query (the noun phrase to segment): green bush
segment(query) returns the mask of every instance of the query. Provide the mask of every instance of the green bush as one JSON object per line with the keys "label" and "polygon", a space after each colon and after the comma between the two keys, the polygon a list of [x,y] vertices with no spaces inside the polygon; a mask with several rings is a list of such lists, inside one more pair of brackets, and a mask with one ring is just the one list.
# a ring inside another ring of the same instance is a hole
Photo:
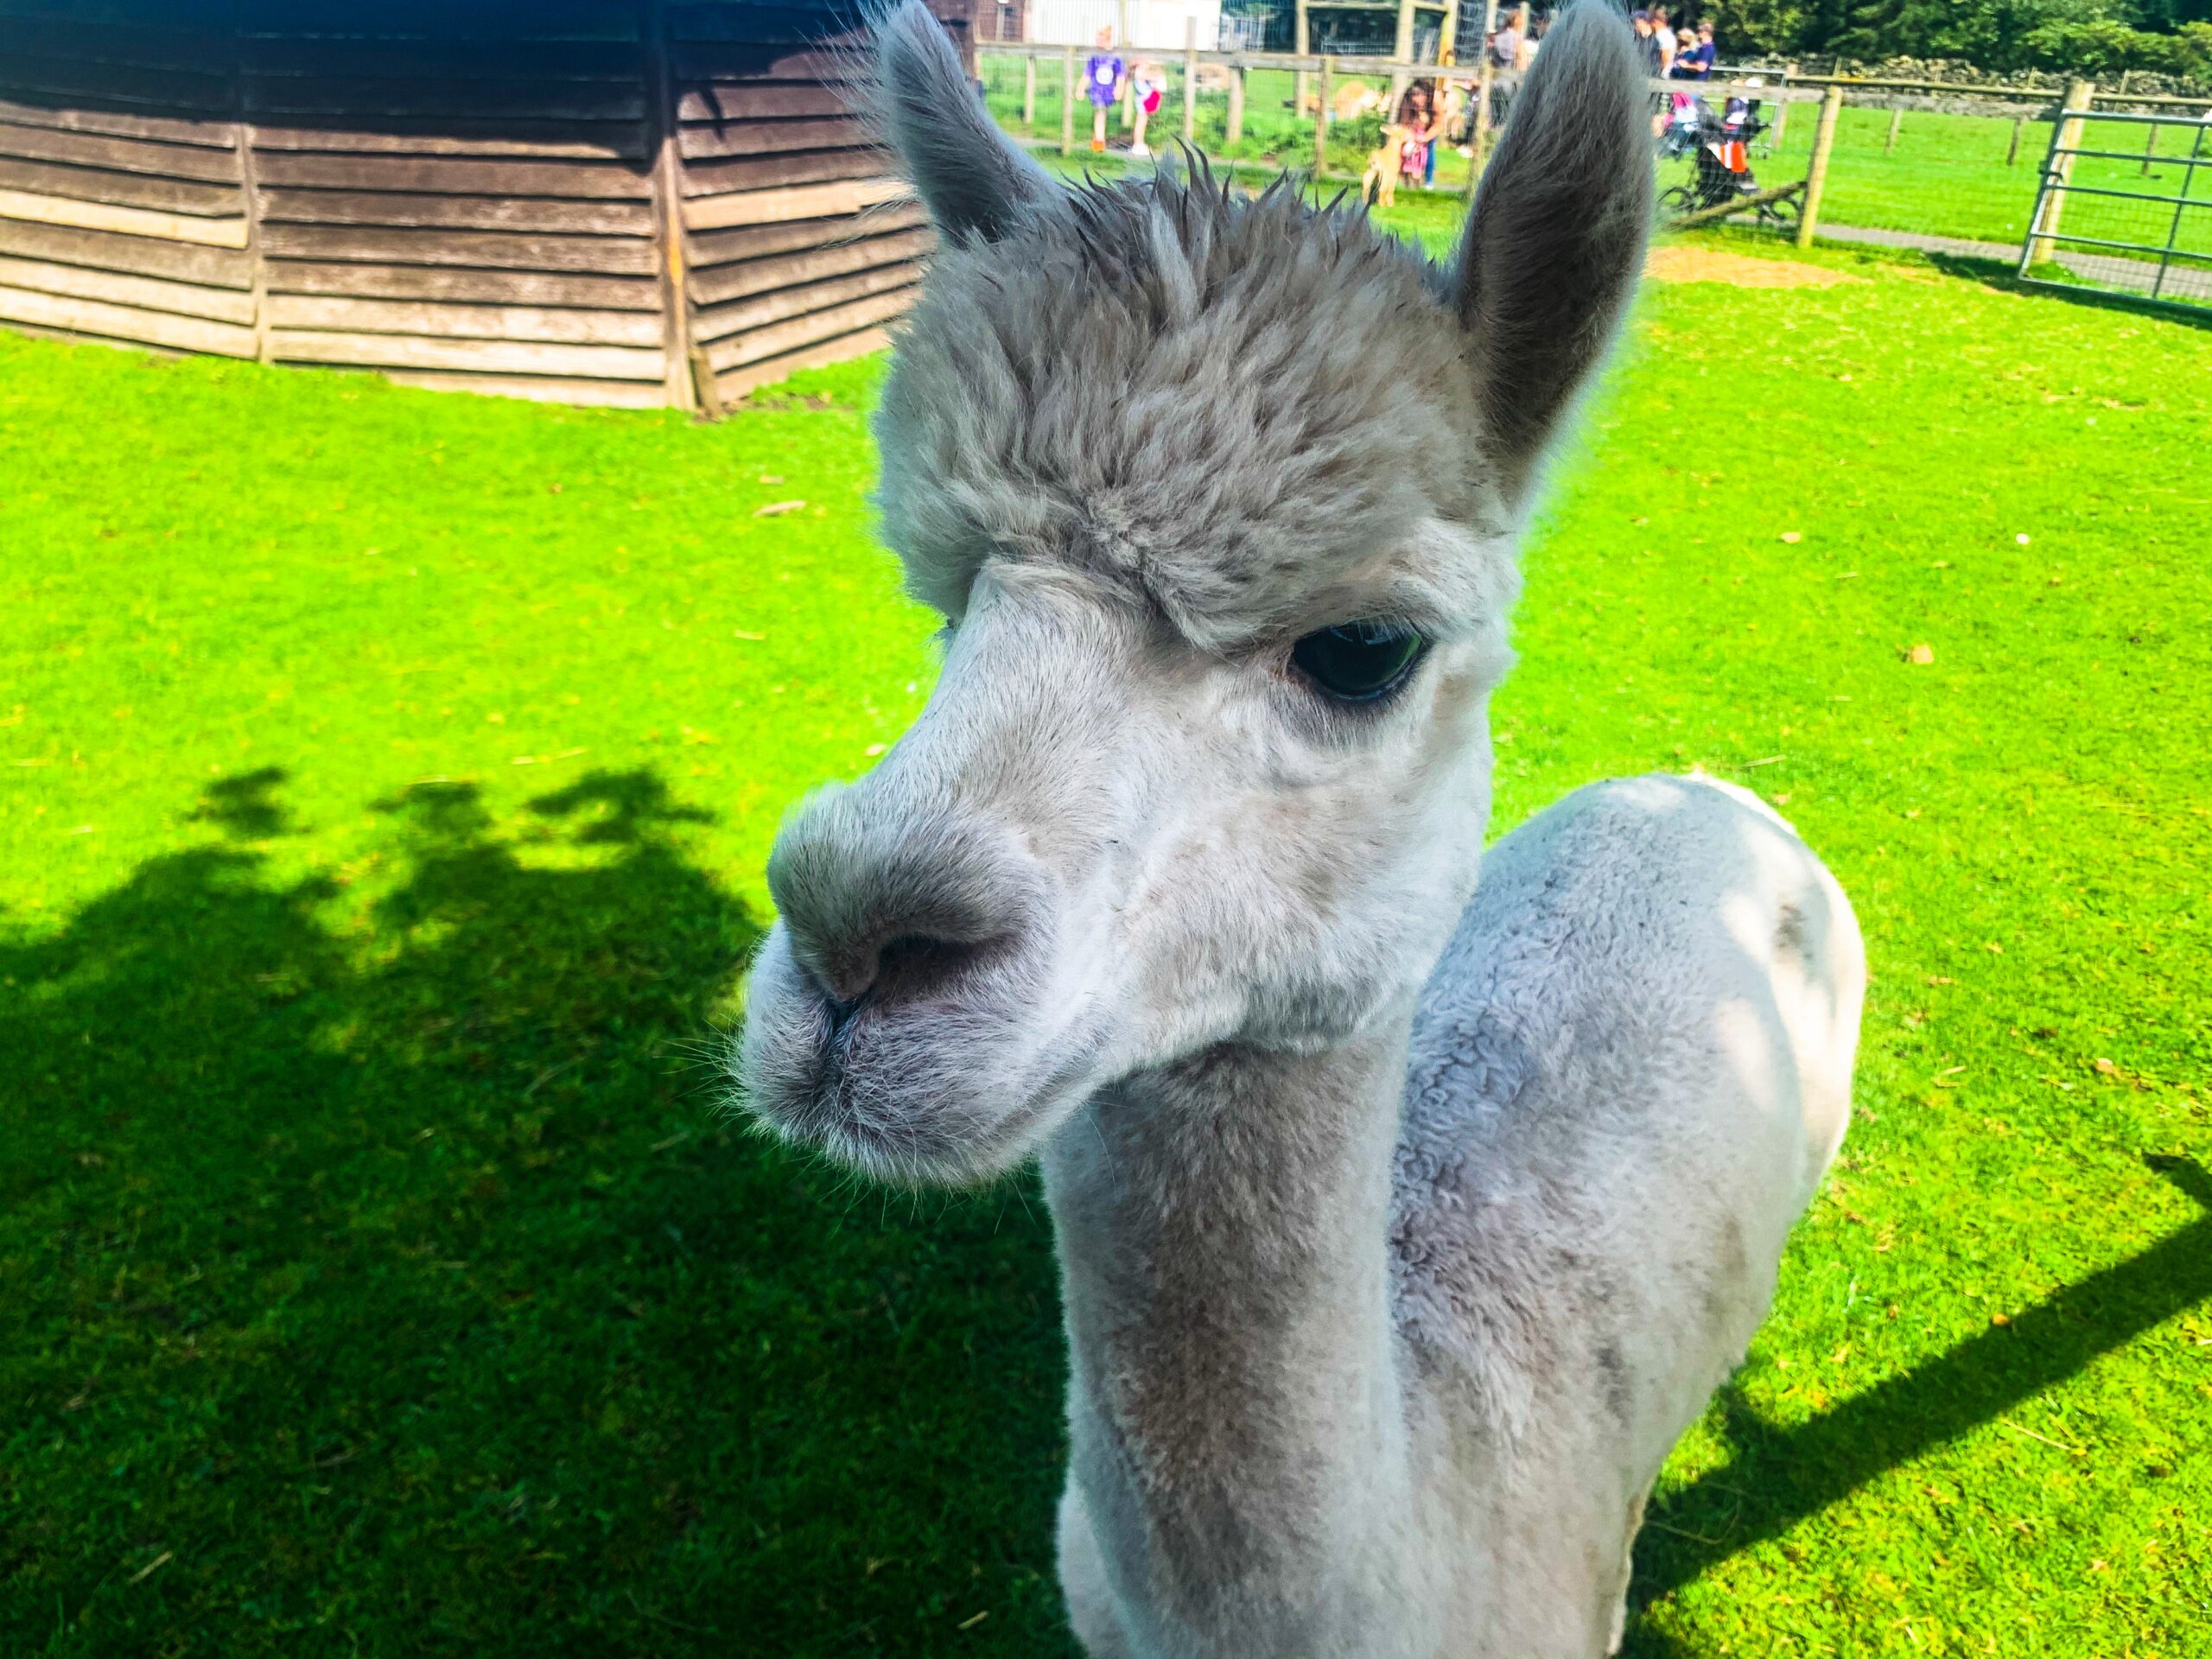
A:
{"label": "green bush", "polygon": [[2052,22],[2027,33],[2021,41],[2022,56],[2032,66],[2101,79],[2132,70],[2182,73],[2178,36],[2145,32],[2108,17],[2081,22]]}

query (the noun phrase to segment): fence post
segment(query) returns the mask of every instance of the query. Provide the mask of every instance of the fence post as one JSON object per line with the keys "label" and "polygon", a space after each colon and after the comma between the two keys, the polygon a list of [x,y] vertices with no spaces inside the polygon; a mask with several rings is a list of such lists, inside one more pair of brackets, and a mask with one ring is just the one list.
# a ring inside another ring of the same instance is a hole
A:
{"label": "fence post", "polygon": [[671,65],[665,5],[652,0],[643,11],[645,92],[651,116],[652,225],[664,323],[664,394],[670,407],[698,410],[715,419],[724,413],[715,373],[702,341],[696,340],[687,264],[686,229],[683,219],[683,168],[679,141],[679,96]]}
{"label": "fence post", "polygon": [[1224,137],[1224,150],[1233,151],[1242,142],[1246,88],[1246,67],[1240,62],[1230,67],[1229,100]]}
{"label": "fence post", "polygon": [[1844,99],[1844,89],[1840,85],[1830,84],[1823,99],[1807,179],[1807,187],[1796,240],[1796,247],[1806,250],[1813,245],[1836,127]]}
{"label": "fence post", "polygon": [[1393,55],[1400,62],[1410,62],[1413,58],[1414,21],[1414,0],[1398,0],[1395,37]]}
{"label": "fence post", "polygon": [[2158,137],[2161,130],[2157,124],[2146,125],[2146,142],[2145,154],[2140,170],[2140,176],[2149,176],[2152,162],[2156,157]]}
{"label": "fence post", "polygon": [[1795,61],[1785,64],[1781,73],[1782,95],[1778,101],[1770,141],[1773,152],[1778,156],[1782,153],[1785,139],[1790,103],[1788,94],[1792,79],[1797,70]]}
{"label": "fence post", "polygon": [[1185,17],[1185,43],[1183,68],[1183,100],[1181,137],[1185,146],[1193,146],[1195,143],[1196,75],[1198,65],[1197,45],[1198,19],[1193,16]]}
{"label": "fence post", "polygon": [[1478,46],[1479,67],[1476,92],[1476,106],[1470,135],[1471,155],[1468,191],[1471,200],[1475,193],[1476,184],[1485,162],[1491,134],[1495,72],[1494,55],[1490,49],[1490,39],[1497,26],[1497,0],[1484,0],[1482,37]]}
{"label": "fence post", "polygon": [[2016,117],[2012,128],[2005,164],[2009,167],[2016,165],[2027,119],[2027,115],[2024,113]]}
{"label": "fence post", "polygon": [[1885,145],[1885,155],[1893,153],[1901,129],[1904,108],[1901,104],[1894,108]]}
{"label": "fence post", "polygon": [[1024,60],[1024,87],[1022,113],[1022,120],[1025,130],[1033,128],[1035,118],[1037,80],[1036,60],[1033,56],[1026,56]]}
{"label": "fence post", "polygon": [[2067,111],[2088,111],[2094,95],[2094,83],[2083,78],[2069,82],[2048,156],[2041,192],[2041,209],[2028,244],[2024,265],[2031,266],[2051,257],[2055,248],[2050,238],[2056,235],[2062,220],[2065,192],[2074,169],[2074,150],[2080,149],[2083,123],[2079,116],[2068,116]]}
{"label": "fence post", "polygon": [[1315,157],[1313,176],[1318,183],[1325,166],[1325,149],[1330,124],[1332,59],[1325,55],[1321,60],[1317,82],[1318,96],[1314,122],[1314,137]]}
{"label": "fence post", "polygon": [[1064,48],[1061,113],[1060,155],[1065,158],[1073,152],[1076,82],[1076,64],[1075,46],[1069,44]]}
{"label": "fence post", "polygon": [[[1294,0],[1294,52],[1302,60],[1309,54],[1311,48],[1310,20],[1307,0]],[[1294,73],[1294,120],[1303,115],[1309,88],[1308,73],[1302,67]]]}

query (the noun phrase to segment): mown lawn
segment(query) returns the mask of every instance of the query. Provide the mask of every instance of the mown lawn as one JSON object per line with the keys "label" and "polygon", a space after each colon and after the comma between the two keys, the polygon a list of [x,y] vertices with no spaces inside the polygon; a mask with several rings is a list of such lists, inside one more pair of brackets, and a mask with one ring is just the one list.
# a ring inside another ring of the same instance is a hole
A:
{"label": "mown lawn", "polygon": [[[1822,221],[1831,226],[1889,230],[2018,246],[2029,228],[2054,124],[2026,120],[2012,162],[2012,118],[1908,110],[1891,143],[1891,110],[1848,103],[1841,111],[1824,194]],[[2158,128],[2108,120],[2088,124],[2082,148],[2111,153],[2078,160],[2063,226],[2076,235],[2162,246],[2177,229],[2172,206],[2130,199],[2136,194],[2201,201],[2180,219],[2177,245],[2197,255],[2196,271],[2212,257],[2212,138],[2192,127]],[[1313,122],[1293,110],[1293,75],[1285,70],[1249,73],[1246,116],[1239,144],[1226,144],[1226,94],[1201,92],[1193,121],[1198,145],[1208,156],[1247,163],[1255,180],[1275,166],[1311,167]],[[1005,130],[1056,147],[1060,131],[1061,63],[1039,60],[1035,122],[1022,124],[1023,63],[1014,57],[984,55],[982,67],[990,110]],[[1792,104],[1777,147],[1768,134],[1751,162],[1763,187],[1805,177],[1818,124],[1818,104]],[[1377,124],[1371,118],[1332,125],[1328,167],[1342,177],[1361,175]],[[1168,150],[1181,130],[1180,64],[1172,54],[1154,54],[1169,86],[1149,131],[1154,149]],[[1447,144],[1439,153],[1436,188],[1454,198],[1465,188],[1468,162]],[[1090,106],[1077,101],[1075,165],[1089,166]],[[1687,160],[1662,167],[1662,187],[1690,181],[1694,168]],[[1113,143],[1124,142],[1117,117],[1109,125]],[[1386,79],[1362,81],[1387,92]],[[1116,171],[1120,163],[1110,156],[1101,170]]]}
{"label": "mown lawn", "polygon": [[[0,339],[0,1653],[1063,1653],[1048,1534],[1058,1473],[1060,1353],[1047,1230],[1026,1182],[964,1198],[885,1198],[757,1143],[721,1117],[711,1036],[767,913],[760,862],[785,804],[894,738],[927,688],[930,629],[867,536],[868,365],[812,376],[721,427],[402,391],[367,379]],[[1840,255],[1832,288],[1656,287],[1531,545],[1517,670],[1498,704],[1500,830],[1591,777],[1699,764],[1764,791],[1833,862],[1859,908],[1874,963],[1855,1126],[1840,1166],[1793,1243],[1774,1320],[1669,1473],[1641,1549],[1634,1654],[2191,1656],[2212,1625],[2212,1039],[2203,874],[2212,848],[2207,790],[2212,334]]]}

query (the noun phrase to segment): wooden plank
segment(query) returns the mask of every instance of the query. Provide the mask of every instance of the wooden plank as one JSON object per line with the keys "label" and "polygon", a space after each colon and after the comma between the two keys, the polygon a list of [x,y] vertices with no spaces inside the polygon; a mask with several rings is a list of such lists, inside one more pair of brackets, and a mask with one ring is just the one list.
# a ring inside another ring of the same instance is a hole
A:
{"label": "wooden plank", "polygon": [[494,231],[270,223],[264,226],[263,246],[269,257],[328,261],[616,276],[653,276],[658,269],[652,242],[645,238],[546,235]]}
{"label": "wooden plank", "polygon": [[318,295],[366,299],[417,300],[496,304],[563,306],[632,312],[657,312],[659,305],[658,285],[651,277],[350,263],[270,260],[267,284],[270,293]]}
{"label": "wooden plank", "polygon": [[910,199],[912,188],[901,178],[881,177],[742,193],[688,200],[683,207],[686,228],[694,232],[853,213],[874,204]]}
{"label": "wooden plank", "polygon": [[886,322],[909,309],[918,291],[917,286],[911,284],[895,290],[828,308],[716,341],[706,348],[709,359],[716,372],[754,364],[853,330]]}
{"label": "wooden plank", "polygon": [[683,188],[686,197],[718,196],[730,192],[819,183],[881,175],[887,162],[880,149],[868,147],[803,152],[765,156],[689,162],[684,167]]}
{"label": "wooden plank", "polygon": [[649,200],[651,179],[643,172],[615,162],[594,161],[543,162],[505,160],[463,160],[381,155],[331,155],[274,150],[259,157],[258,175],[263,188],[307,187],[341,190],[595,200]]}
{"label": "wooden plank", "polygon": [[691,238],[691,264],[696,268],[844,243],[869,236],[927,225],[927,213],[919,202],[909,196],[842,216],[761,224],[695,234]]}
{"label": "wooden plank", "polygon": [[517,38],[631,41],[638,38],[637,9],[632,0],[376,0],[372,6],[358,0],[239,0],[237,13],[240,32],[250,35],[361,37],[435,35],[449,39],[504,41]]}
{"label": "wooden plank", "polygon": [[13,124],[0,119],[0,155],[201,181],[236,184],[241,180],[238,155],[235,148],[214,149],[203,145],[171,143],[40,126]]}
{"label": "wooden plank", "polygon": [[88,299],[251,327],[255,302],[250,291],[188,283],[0,254],[0,286]]}
{"label": "wooden plank", "polygon": [[291,222],[310,224],[450,227],[475,230],[536,231],[646,237],[651,232],[650,204],[645,201],[600,201],[272,188],[262,192],[264,223]]}
{"label": "wooden plank", "polygon": [[718,374],[715,383],[725,402],[733,402],[755,390],[776,384],[803,370],[819,367],[887,349],[893,342],[888,330],[879,326],[844,334],[751,365]]}
{"label": "wooden plank", "polygon": [[0,188],[0,219],[17,219],[48,225],[70,226],[241,250],[247,245],[247,224],[243,214],[234,218],[203,218],[146,211]]}
{"label": "wooden plank", "polygon": [[161,27],[153,17],[125,23],[44,16],[0,15],[0,57],[12,58],[20,53],[79,62],[100,62],[226,76],[232,67],[236,48],[231,30]]}
{"label": "wooden plank", "polygon": [[480,304],[274,294],[270,298],[269,323],[272,328],[359,334],[415,334],[445,339],[531,340],[593,346],[661,346],[664,330],[658,313],[500,304]]}
{"label": "wooden plank", "polygon": [[244,251],[162,238],[16,219],[0,221],[0,245],[14,256],[240,290],[251,288],[251,260]]}
{"label": "wooden plank", "polygon": [[257,125],[253,129],[256,150],[431,156],[601,158],[643,162],[646,148],[641,121],[584,122],[515,118],[494,121],[379,116],[358,118],[347,124],[304,125]]}
{"label": "wooden plank", "polygon": [[133,27],[154,25],[228,33],[233,26],[235,13],[232,0],[0,0],[0,10],[16,16],[51,16],[63,11],[72,22]]}
{"label": "wooden plank", "polygon": [[[677,86],[687,90],[678,106],[681,120],[720,118],[726,111],[711,99],[726,90],[715,83],[790,81],[833,86],[842,84],[852,73],[851,62],[836,50],[784,44],[677,44],[671,48]],[[696,91],[706,101],[695,104],[691,92]]]}
{"label": "wooden plank", "polygon": [[690,283],[695,303],[714,306],[780,289],[887,265],[909,270],[935,246],[935,233],[925,228],[810,247],[804,251],[725,264],[692,272]]}
{"label": "wooden plank", "polygon": [[238,47],[245,70],[252,75],[338,78],[613,80],[634,86],[641,72],[638,53],[606,41],[517,38],[491,43],[442,37],[385,38],[289,36],[248,36]]}
{"label": "wooden plank", "polygon": [[395,383],[423,389],[518,397],[529,400],[582,405],[641,409],[666,407],[666,393],[662,385],[632,381],[490,374],[446,371],[395,369],[383,370],[384,376]]}
{"label": "wooden plank", "polygon": [[736,334],[758,331],[793,318],[896,289],[910,288],[918,280],[921,272],[912,261],[901,261],[850,275],[780,289],[699,311],[694,334],[702,342],[712,342]]}
{"label": "wooden plank", "polygon": [[675,42],[806,43],[852,39],[857,32],[849,20],[850,9],[785,7],[753,3],[728,3],[728,0],[713,0],[713,3],[671,5],[667,11],[669,38]]}
{"label": "wooden plank", "polygon": [[[687,92],[699,99],[702,112],[691,118],[694,124],[705,123],[710,127],[731,120],[828,117],[854,114],[856,104],[837,84],[811,79],[795,82],[766,81],[740,83],[720,87],[709,86],[688,88]],[[704,113],[708,99],[715,99],[712,114]]]}
{"label": "wooden plank", "polygon": [[184,351],[244,357],[253,356],[254,335],[252,328],[101,301],[41,293],[31,289],[0,286],[0,319],[111,339],[156,344]]}
{"label": "wooden plank", "polygon": [[16,124],[56,130],[149,138],[229,150],[234,148],[235,124],[228,118],[182,117],[30,102],[0,95],[0,119]]}
{"label": "wooden plank", "polygon": [[270,355],[277,360],[369,366],[454,370],[603,378],[659,381],[664,367],[663,352],[652,348],[283,329],[274,329],[269,335]]}
{"label": "wooden plank", "polygon": [[36,161],[0,155],[0,188],[77,200],[209,217],[242,213],[245,204],[238,185],[213,184]]}
{"label": "wooden plank", "polygon": [[206,75],[118,64],[105,64],[12,51],[0,56],[0,93],[31,92],[106,104],[146,105],[166,112],[225,112],[233,105],[232,76]]}
{"label": "wooden plank", "polygon": [[688,159],[757,156],[791,151],[865,146],[874,142],[866,123],[853,116],[783,119],[750,119],[715,125],[693,125],[683,128],[679,136],[680,152]]}
{"label": "wooden plank", "polygon": [[256,117],[315,116],[394,117],[447,116],[464,118],[508,116],[541,119],[635,120],[644,116],[642,91],[636,83],[594,83],[557,80],[488,81],[468,79],[395,78],[382,79],[247,76],[243,79],[244,107]]}

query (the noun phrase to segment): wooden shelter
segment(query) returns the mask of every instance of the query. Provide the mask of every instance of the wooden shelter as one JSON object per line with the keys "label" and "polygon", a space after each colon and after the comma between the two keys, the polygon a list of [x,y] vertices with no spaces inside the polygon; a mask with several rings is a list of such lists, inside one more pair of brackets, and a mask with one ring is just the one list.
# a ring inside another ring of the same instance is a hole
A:
{"label": "wooden shelter", "polygon": [[[753,386],[882,346],[887,324],[909,305],[931,232],[841,93],[853,12],[808,0],[0,0],[0,323],[22,328],[272,361],[365,367],[413,383],[588,403],[715,409]],[[938,11],[970,55],[970,0],[940,0]]]}

